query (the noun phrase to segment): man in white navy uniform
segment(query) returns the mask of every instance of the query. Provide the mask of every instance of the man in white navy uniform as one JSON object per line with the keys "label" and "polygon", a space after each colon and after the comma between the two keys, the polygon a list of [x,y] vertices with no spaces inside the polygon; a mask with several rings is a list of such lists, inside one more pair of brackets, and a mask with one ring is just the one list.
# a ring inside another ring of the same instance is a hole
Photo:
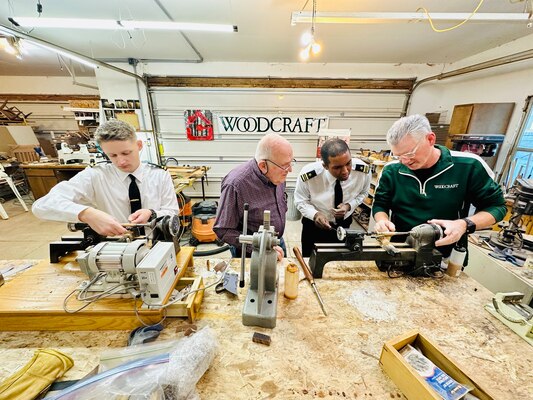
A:
{"label": "man in white navy uniform", "polygon": [[110,163],[89,167],[77,174],[71,180],[58,183],[46,196],[37,200],[33,205],[32,210],[35,215],[42,219],[70,222],[84,222],[99,234],[106,236],[120,235],[126,233],[123,223],[143,224],[161,216],[178,214],[179,209],[171,175],[163,169],[141,163],[140,154],[143,144],[136,136],[135,129],[127,123],[113,119],[101,125],[95,132],[95,139],[111,161]]}
{"label": "man in white navy uniform", "polygon": [[314,162],[303,167],[297,180],[294,198],[295,204],[302,215],[302,253],[304,257],[309,257],[315,243],[329,243],[338,242],[336,231],[337,227],[341,226],[347,228],[351,225],[353,212],[368,194],[371,179],[370,168],[367,164],[356,158],[352,158],[348,145],[342,139],[330,139],[325,142],[321,148],[321,161]]}

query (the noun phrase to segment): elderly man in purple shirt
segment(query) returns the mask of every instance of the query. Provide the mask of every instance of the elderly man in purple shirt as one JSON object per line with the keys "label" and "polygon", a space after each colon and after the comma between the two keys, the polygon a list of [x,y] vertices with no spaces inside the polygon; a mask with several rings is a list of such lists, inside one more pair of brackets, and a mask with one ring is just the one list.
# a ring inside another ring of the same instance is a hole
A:
{"label": "elderly man in purple shirt", "polygon": [[[264,210],[270,210],[271,216],[271,222],[281,240],[281,248],[277,247],[279,261],[286,253],[285,245],[282,238],[285,227],[287,207],[287,202],[285,192],[285,181],[294,163],[292,147],[286,139],[277,134],[267,134],[259,141],[254,158],[230,171],[222,181],[221,194],[214,230],[218,238],[231,245],[231,249],[233,257],[240,257],[241,247],[238,238],[243,229],[244,204],[249,203],[247,230],[249,234],[257,231],[262,223]],[[247,246],[247,251],[250,256],[251,246]]]}

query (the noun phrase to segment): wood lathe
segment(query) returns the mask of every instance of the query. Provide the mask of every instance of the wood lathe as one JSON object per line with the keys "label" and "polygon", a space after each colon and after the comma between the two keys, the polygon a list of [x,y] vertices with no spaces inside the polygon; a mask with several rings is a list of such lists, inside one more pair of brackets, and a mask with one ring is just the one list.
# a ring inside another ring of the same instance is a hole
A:
{"label": "wood lathe", "polygon": [[363,243],[364,237],[377,234],[362,231],[346,229],[339,227],[337,231],[337,238],[344,243],[316,243],[309,259],[309,265],[315,278],[321,278],[325,264],[331,261],[375,261],[380,270],[388,272],[389,276],[394,277],[406,274],[414,276],[433,276],[440,273],[440,264],[443,256],[435,247],[435,242],[444,236],[441,226],[434,224],[421,224],[409,231],[405,243],[392,246],[389,242],[385,245]]}

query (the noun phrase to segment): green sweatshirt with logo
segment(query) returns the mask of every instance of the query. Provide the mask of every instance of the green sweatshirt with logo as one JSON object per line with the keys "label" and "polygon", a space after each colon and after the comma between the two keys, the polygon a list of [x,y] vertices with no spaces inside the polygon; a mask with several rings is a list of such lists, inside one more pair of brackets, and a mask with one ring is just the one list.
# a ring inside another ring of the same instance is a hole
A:
{"label": "green sweatshirt with logo", "polygon": [[454,220],[467,217],[471,204],[476,208],[476,212],[485,211],[493,215],[496,221],[501,221],[506,213],[506,209],[502,191],[498,184],[493,179],[493,173],[483,160],[478,156],[468,153],[452,151],[443,146],[435,145],[442,153],[435,167],[433,174],[422,184],[411,170],[398,161],[387,163],[383,169],[375,193],[372,211],[373,216],[379,212],[384,212],[390,215],[390,219],[395,225],[397,231],[408,231],[415,226],[426,222],[431,219],[441,219]]}

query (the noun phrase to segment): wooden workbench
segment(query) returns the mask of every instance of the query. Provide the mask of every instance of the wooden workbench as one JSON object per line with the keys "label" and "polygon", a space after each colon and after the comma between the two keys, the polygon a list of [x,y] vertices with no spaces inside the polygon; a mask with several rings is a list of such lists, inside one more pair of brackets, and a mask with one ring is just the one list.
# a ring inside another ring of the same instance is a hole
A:
{"label": "wooden workbench", "polygon": [[29,185],[35,199],[45,196],[56,184],[64,180],[68,180],[87,167],[85,164],[71,164],[49,163],[31,163],[27,164],[21,164],[21,165],[28,180]]}
{"label": "wooden workbench", "polygon": [[[81,282],[87,280],[87,276],[80,270],[75,260],[75,253],[62,258],[60,263],[52,264],[47,260],[42,261],[17,276],[0,288],[0,331],[10,330],[17,331],[52,330],[66,331],[95,330],[115,330],[132,329],[138,326],[139,321],[134,311],[136,305],[129,295],[124,298],[107,298],[93,303],[77,313],[65,313],[64,308],[64,300],[78,288]],[[175,279],[177,281],[184,276],[188,268],[193,266],[193,247],[183,247],[176,257],[176,262],[179,269]],[[137,310],[140,316],[147,324],[156,323],[162,318],[163,310]],[[69,310],[75,310],[87,304],[77,301],[73,295],[67,303]]]}
{"label": "wooden workbench", "polygon": [[[418,328],[464,370],[497,399],[528,399],[533,391],[533,348],[482,308],[491,299],[491,293],[464,274],[457,279],[446,276],[440,280],[417,278],[390,279],[370,262],[334,262],[324,268],[324,278],[316,281],[329,313],[328,318],[323,315],[307,282],[301,280],[297,300],[283,298],[283,269],[280,265],[280,290],[277,325],[274,329],[246,327],[241,324],[241,311],[247,288],[241,290],[238,298],[228,294],[217,294],[211,289],[206,292],[197,324],[199,328],[209,325],[216,333],[219,343],[217,358],[197,385],[201,399],[308,399],[315,398],[338,399],[397,399],[404,398],[395,385],[382,371],[377,360],[384,342],[413,328]],[[129,331],[109,332],[0,332],[0,381],[28,361],[36,347],[52,347],[61,350],[75,358],[75,366],[62,379],[78,379],[98,364],[98,353],[106,349],[125,346]],[[181,337],[183,321],[168,321],[160,339]],[[273,340],[270,347],[251,342],[254,331],[269,334]],[[196,259],[194,270],[201,272],[203,263]],[[239,260],[232,260],[233,269],[239,271]]]}
{"label": "wooden workbench", "polygon": [[[20,164],[24,170],[35,199],[45,196],[56,184],[64,180],[68,180],[88,166],[83,164],[36,163]],[[191,167],[189,166],[169,166],[167,169],[172,177],[176,193],[180,193],[185,189],[193,185],[196,181],[200,180],[202,187],[202,194],[205,201],[205,189],[204,185],[207,175],[207,171],[211,168],[206,166]]]}
{"label": "wooden workbench", "polygon": [[205,189],[204,184],[207,178],[207,171],[211,168],[207,166],[167,166],[167,169],[171,175],[174,185],[176,193],[181,193],[185,189],[192,186],[197,180],[201,180],[202,192],[202,197],[205,201]]}

